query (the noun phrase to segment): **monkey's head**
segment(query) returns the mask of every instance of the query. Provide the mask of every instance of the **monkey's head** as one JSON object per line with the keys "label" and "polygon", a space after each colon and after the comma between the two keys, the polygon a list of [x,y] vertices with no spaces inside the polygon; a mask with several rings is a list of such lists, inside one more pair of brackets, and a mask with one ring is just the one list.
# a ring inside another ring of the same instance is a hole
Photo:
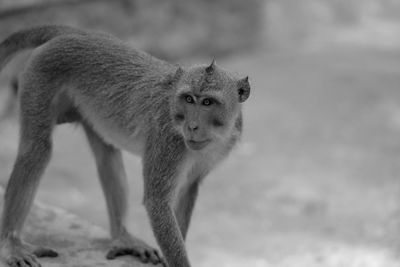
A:
{"label": "monkey's head", "polygon": [[226,141],[232,135],[236,122],[240,116],[241,108],[241,104],[249,98],[250,90],[250,86],[248,81],[248,77],[240,79],[216,66],[214,61],[208,66],[198,66],[185,69],[179,68],[175,74],[174,81],[175,93],[171,105],[171,112],[175,126],[182,135],[188,148],[192,150],[200,150],[211,147],[215,144]]}

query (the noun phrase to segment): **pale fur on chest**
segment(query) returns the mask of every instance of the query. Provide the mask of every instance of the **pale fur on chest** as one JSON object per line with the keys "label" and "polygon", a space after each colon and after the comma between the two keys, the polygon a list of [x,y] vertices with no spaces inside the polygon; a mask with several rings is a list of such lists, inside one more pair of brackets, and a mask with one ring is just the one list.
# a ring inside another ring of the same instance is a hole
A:
{"label": "pale fur on chest", "polygon": [[106,142],[110,144],[119,149],[127,151],[138,156],[142,156],[144,151],[144,136],[140,127],[137,127],[134,132],[127,134],[123,132],[118,129],[110,127],[106,123],[98,122],[94,127],[96,130],[104,140]]}
{"label": "pale fur on chest", "polygon": [[183,193],[188,190],[188,187],[192,184],[196,182],[201,182],[210,171],[224,159],[227,155],[223,147],[217,147],[204,152],[190,151],[187,155],[185,159],[182,163],[179,171],[175,181],[176,185],[173,197],[173,202],[178,201]]}
{"label": "pale fur on chest", "polygon": [[93,128],[106,143],[110,144],[119,149],[127,151],[138,156],[142,156],[144,151],[144,139],[145,139],[143,126],[139,124],[134,128],[134,131],[128,133],[126,129],[122,129],[122,128],[115,125],[112,119],[108,119],[100,117],[99,114],[95,114],[96,112],[89,108],[88,109],[82,108],[81,110]]}

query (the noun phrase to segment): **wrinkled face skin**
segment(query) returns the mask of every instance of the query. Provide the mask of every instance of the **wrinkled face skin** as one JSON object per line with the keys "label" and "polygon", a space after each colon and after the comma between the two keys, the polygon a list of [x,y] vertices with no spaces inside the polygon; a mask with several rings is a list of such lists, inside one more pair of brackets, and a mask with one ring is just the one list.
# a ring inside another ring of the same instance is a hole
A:
{"label": "wrinkled face skin", "polygon": [[213,62],[210,66],[193,68],[181,73],[181,77],[176,85],[176,91],[171,108],[171,112],[175,126],[182,135],[187,147],[192,150],[202,150],[211,147],[216,144],[228,140],[232,132],[236,120],[240,113],[240,106],[241,98],[240,94],[243,94],[243,82],[247,83],[247,78],[241,80],[233,78],[224,71],[217,68]]}

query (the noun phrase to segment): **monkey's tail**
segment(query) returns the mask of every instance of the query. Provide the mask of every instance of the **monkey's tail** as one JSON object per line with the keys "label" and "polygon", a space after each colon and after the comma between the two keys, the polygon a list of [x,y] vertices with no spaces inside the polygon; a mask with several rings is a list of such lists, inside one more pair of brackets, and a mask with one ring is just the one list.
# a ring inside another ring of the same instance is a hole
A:
{"label": "monkey's tail", "polygon": [[31,48],[35,48],[43,44],[56,37],[61,35],[72,34],[85,34],[85,32],[81,30],[67,26],[49,25],[47,26],[39,26],[19,31],[12,34],[2,42],[0,44],[0,71],[12,58],[15,54],[22,50]]}

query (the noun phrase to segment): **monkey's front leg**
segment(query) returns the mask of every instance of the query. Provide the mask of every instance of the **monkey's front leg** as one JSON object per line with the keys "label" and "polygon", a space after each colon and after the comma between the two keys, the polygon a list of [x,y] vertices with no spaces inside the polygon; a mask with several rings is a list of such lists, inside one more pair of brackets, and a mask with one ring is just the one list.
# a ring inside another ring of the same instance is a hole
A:
{"label": "monkey's front leg", "polygon": [[190,267],[190,264],[187,255],[184,243],[184,240],[179,228],[177,220],[174,215],[174,213],[170,203],[164,200],[153,198],[149,198],[145,203],[146,207],[154,234],[163,253],[166,261],[169,267]]}
{"label": "monkey's front leg", "polygon": [[149,217],[153,232],[162,251],[165,259],[169,267],[190,267],[190,265],[185,248],[184,241],[173,207],[173,198],[176,188],[176,180],[179,175],[179,170],[183,162],[184,154],[184,144],[180,143],[180,140],[164,140],[160,137],[154,139],[150,136],[143,161],[144,183],[145,188],[144,199],[144,203]]}

